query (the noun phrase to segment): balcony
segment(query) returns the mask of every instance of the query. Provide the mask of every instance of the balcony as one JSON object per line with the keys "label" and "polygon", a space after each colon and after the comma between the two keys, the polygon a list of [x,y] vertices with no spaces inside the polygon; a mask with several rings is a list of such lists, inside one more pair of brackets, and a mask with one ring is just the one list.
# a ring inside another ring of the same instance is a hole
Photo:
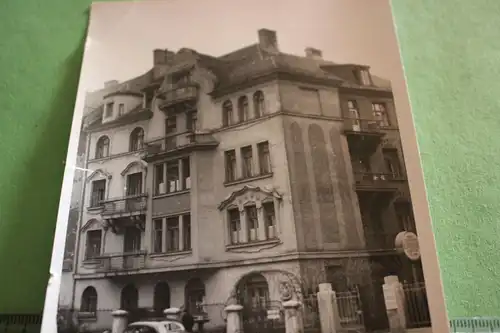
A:
{"label": "balcony", "polygon": [[358,191],[395,191],[399,190],[401,184],[404,184],[405,178],[397,174],[391,173],[380,173],[362,172],[358,172],[354,174],[356,189]]}
{"label": "balcony", "polygon": [[146,143],[147,149],[147,153],[145,160],[148,162],[171,155],[199,150],[208,150],[213,149],[218,146],[219,142],[210,134],[204,133],[184,132],[179,134],[169,135]]}
{"label": "balcony", "polygon": [[147,194],[142,194],[138,195],[124,197],[111,199],[102,202],[102,210],[101,214],[103,218],[107,219],[111,219],[123,217],[128,217],[141,215],[145,214],[147,207]]}
{"label": "balcony", "polygon": [[185,85],[174,87],[172,89],[165,91],[159,95],[160,101],[159,108],[164,111],[174,109],[187,110],[196,108],[196,103],[198,99],[199,89],[197,85],[193,84],[188,84],[190,85]]}
{"label": "balcony", "polygon": [[363,155],[368,156],[374,153],[378,146],[380,145],[385,134],[383,131],[383,126],[382,122],[375,120],[344,118],[344,133],[346,136],[351,154],[356,155]]}
{"label": "balcony", "polygon": [[128,275],[130,274],[146,268],[147,267],[146,262],[147,256],[146,252],[140,252],[134,253],[127,253],[103,255],[97,259],[100,261],[96,272],[100,273],[104,273],[109,276],[110,275],[118,276],[119,275]]}

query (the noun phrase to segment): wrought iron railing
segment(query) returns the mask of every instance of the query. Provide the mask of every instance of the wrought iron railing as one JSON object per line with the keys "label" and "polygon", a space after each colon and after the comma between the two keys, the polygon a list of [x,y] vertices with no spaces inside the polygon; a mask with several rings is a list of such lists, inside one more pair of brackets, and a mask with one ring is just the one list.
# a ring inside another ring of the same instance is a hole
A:
{"label": "wrought iron railing", "polygon": [[152,140],[146,143],[147,147],[148,154],[151,155],[169,151],[197,145],[216,145],[218,144],[214,137],[210,134],[206,133],[197,133],[189,131],[183,133],[168,135],[164,137],[158,139]]}
{"label": "wrought iron railing", "polygon": [[431,326],[431,321],[427,298],[426,287],[424,283],[414,283],[412,284],[403,284],[403,289],[405,300],[405,308],[408,328],[416,328],[427,327]]}
{"label": "wrought iron railing", "polygon": [[112,254],[106,255],[101,256],[97,258],[100,262],[100,264],[96,271],[106,273],[111,273],[116,272],[116,273],[129,271],[142,269],[146,268],[147,253],[142,251],[141,252],[131,253]]}
{"label": "wrought iron railing", "polygon": [[109,199],[101,202],[102,207],[103,205],[102,215],[108,215],[129,213],[142,212],[146,211],[147,205],[147,194],[141,194],[137,195],[129,196],[119,198]]}
{"label": "wrought iron railing", "polygon": [[361,302],[360,295],[359,291],[357,289],[350,291],[336,292],[336,297],[340,320],[342,327],[364,327],[364,322],[363,313],[361,307]]}
{"label": "wrought iron railing", "polygon": [[344,127],[346,131],[351,132],[379,132],[382,128],[387,127],[383,122],[379,120],[367,119],[344,118]]}
{"label": "wrought iron railing", "polygon": [[189,85],[185,85],[179,86],[164,92],[160,97],[163,97],[164,101],[160,104],[160,108],[167,107],[176,103],[191,100],[198,99],[198,87],[193,84]]}

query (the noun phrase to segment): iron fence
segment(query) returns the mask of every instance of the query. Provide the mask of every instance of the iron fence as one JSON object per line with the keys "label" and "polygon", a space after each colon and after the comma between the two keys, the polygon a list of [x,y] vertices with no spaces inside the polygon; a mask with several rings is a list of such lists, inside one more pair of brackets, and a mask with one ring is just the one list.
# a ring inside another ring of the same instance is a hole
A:
{"label": "iron fence", "polygon": [[123,272],[136,270],[146,268],[146,259],[147,253],[142,251],[137,253],[115,254],[104,255],[96,259],[100,260],[100,264],[96,271],[100,272],[108,273],[119,272]]}
{"label": "iron fence", "polygon": [[412,284],[403,284],[403,289],[405,300],[405,309],[407,321],[407,328],[416,328],[427,327],[431,326],[430,312],[428,306],[426,288],[424,283],[414,283]]}
{"label": "iron fence", "polygon": [[39,333],[41,328],[42,318],[42,314],[0,314],[0,332],[5,333]]}
{"label": "iron fence", "polygon": [[337,292],[336,297],[340,320],[342,327],[364,328],[364,321],[363,314],[361,306],[361,300],[358,288],[351,291]]}
{"label": "iron fence", "polygon": [[321,328],[321,324],[320,319],[318,303],[316,294],[310,294],[308,295],[304,295],[303,301],[302,312],[303,323],[305,331],[313,333],[320,332]]}
{"label": "iron fence", "polygon": [[188,131],[186,132],[173,134],[157,139],[150,141],[146,143],[147,147],[147,152],[149,156],[162,153],[174,150],[179,149],[198,146],[205,147],[213,147],[218,145],[218,143],[212,135],[208,133],[196,133],[192,131]]}
{"label": "iron fence", "polygon": [[262,304],[244,304],[242,312],[242,325],[244,333],[285,333],[285,326],[282,305],[282,301],[269,301]]}
{"label": "iron fence", "polygon": [[457,318],[450,320],[450,333],[495,333],[500,332],[500,318],[494,317],[479,317],[475,318]]}

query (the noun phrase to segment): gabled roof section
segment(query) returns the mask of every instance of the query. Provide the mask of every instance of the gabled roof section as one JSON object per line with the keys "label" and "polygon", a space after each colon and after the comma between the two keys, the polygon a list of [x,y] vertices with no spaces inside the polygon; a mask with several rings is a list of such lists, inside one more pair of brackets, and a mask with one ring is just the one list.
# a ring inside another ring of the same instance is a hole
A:
{"label": "gabled roof section", "polygon": [[141,103],[139,105],[127,113],[121,116],[119,116],[115,119],[102,124],[103,110],[103,105],[96,111],[100,110],[100,116],[96,118],[84,128],[85,131],[90,132],[96,131],[117,126],[135,121],[150,119],[153,115],[152,111],[143,107]]}

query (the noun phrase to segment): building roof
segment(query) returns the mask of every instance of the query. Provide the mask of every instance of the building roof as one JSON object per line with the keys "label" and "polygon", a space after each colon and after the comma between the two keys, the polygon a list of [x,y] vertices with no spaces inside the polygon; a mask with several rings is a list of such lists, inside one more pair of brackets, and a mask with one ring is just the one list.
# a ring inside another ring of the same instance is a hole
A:
{"label": "building roof", "polygon": [[[94,97],[100,98],[100,103],[105,96],[121,92],[133,93],[138,95],[145,91],[158,88],[166,75],[194,66],[204,68],[212,73],[216,77],[214,92],[237,88],[241,84],[250,82],[256,78],[274,73],[285,73],[302,77],[306,77],[318,81],[337,85],[344,88],[367,89],[377,91],[391,91],[390,81],[372,75],[373,86],[361,86],[352,76],[352,68],[365,68],[369,66],[354,64],[341,64],[323,59],[319,50],[308,48],[315,51],[318,56],[314,57],[292,55],[278,50],[275,32],[267,30],[263,33],[271,33],[275,43],[274,47],[267,47],[266,42],[262,42],[259,30],[259,42],[239,49],[221,56],[214,56],[200,53],[191,49],[183,48],[176,52],[165,50],[155,50],[155,62],[157,56],[156,52],[165,52],[165,59],[161,59],[148,72],[125,82],[116,84],[93,93]],[[95,105],[92,117],[92,124],[102,121],[103,107]]]}

